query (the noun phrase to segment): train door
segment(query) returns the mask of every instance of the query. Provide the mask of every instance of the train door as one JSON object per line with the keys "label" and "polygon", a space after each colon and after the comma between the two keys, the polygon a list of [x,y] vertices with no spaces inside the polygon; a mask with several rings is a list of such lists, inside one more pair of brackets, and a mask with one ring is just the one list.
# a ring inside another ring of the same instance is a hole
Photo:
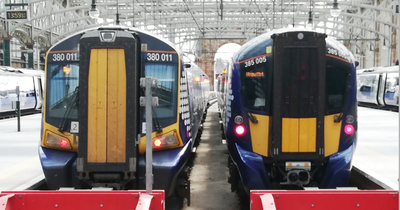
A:
{"label": "train door", "polygon": [[307,32],[291,32],[272,36],[273,40],[273,55],[274,69],[273,76],[274,80],[273,89],[273,102],[272,127],[273,131],[272,146],[272,155],[274,159],[283,161],[292,159],[303,160],[322,160],[324,157],[324,122],[325,100],[325,82],[326,60],[325,56],[326,48],[325,35],[317,33]]}
{"label": "train door", "polygon": [[35,83],[36,100],[36,108],[37,110],[42,109],[43,103],[43,98],[44,98],[43,94],[43,90],[41,78],[39,75],[38,77],[34,77],[35,80],[34,85]]}
{"label": "train door", "polygon": [[77,167],[79,178],[93,186],[104,186],[124,189],[124,185],[134,180],[137,163],[136,139],[139,132],[139,84],[140,74],[138,46],[140,46],[140,41],[131,33],[124,31],[98,31],[86,32],[80,39],[80,64],[79,87],[79,141]]}
{"label": "train door", "polygon": [[382,94],[385,105],[390,105],[395,106],[399,104],[399,96],[398,92],[399,86],[399,80],[398,73],[384,73],[386,74],[386,78],[384,87],[384,91],[382,91]]}
{"label": "train door", "polygon": [[387,74],[385,73],[381,73],[383,74],[379,74],[378,84],[378,88],[376,96],[376,99],[379,106],[384,106],[386,105],[385,101],[384,96],[386,92],[386,85],[385,85],[387,81]]}

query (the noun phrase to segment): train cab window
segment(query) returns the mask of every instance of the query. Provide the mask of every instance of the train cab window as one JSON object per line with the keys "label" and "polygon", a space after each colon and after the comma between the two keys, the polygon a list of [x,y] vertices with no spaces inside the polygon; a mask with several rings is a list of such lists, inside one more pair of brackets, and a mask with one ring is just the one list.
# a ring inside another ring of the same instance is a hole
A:
{"label": "train cab window", "polygon": [[[177,68],[176,64],[152,63],[144,63],[145,73],[147,77],[158,78],[158,88],[153,90],[153,96],[158,97],[159,99],[159,106],[153,108],[153,117],[157,118],[158,121],[161,127],[165,127],[172,124],[176,122],[177,118],[177,72]],[[144,108],[142,111],[143,121],[145,121],[145,113]]]}
{"label": "train cab window", "polygon": [[348,88],[348,78],[349,72],[347,69],[340,67],[332,65],[328,63],[326,67],[326,103],[327,105],[326,110],[328,114],[331,114],[338,113],[342,110],[347,86]]}
{"label": "train cab window", "polygon": [[[47,81],[47,98],[46,102],[47,110],[47,116],[50,123],[55,124],[59,124],[62,120],[71,100],[73,100],[75,94],[77,94],[76,88],[78,87],[79,83],[79,63],[73,64],[62,64],[58,63],[56,64],[48,64]],[[73,120],[77,120],[78,116],[78,109],[75,103],[71,103],[72,107],[70,112],[66,118]]]}
{"label": "train cab window", "polygon": [[264,112],[268,110],[269,105],[268,103],[270,95],[270,91],[272,87],[272,85],[268,78],[271,78],[269,68],[267,64],[271,62],[266,62],[259,64],[246,67],[241,65],[241,71],[242,85],[241,92],[244,99],[244,103],[247,108],[251,110],[260,111]]}

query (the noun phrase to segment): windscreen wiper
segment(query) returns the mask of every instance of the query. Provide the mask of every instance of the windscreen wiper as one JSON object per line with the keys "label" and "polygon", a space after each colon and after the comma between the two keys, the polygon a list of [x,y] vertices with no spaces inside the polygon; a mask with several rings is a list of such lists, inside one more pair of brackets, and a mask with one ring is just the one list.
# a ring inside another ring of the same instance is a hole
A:
{"label": "windscreen wiper", "polygon": [[68,119],[72,109],[75,103],[75,106],[78,106],[79,100],[78,102],[79,96],[78,98],[79,92],[79,87],[80,86],[76,87],[72,95],[72,97],[67,106],[67,110],[65,112],[61,122],[58,128],[59,131],[62,132],[66,131],[67,123],[67,119]]}
{"label": "windscreen wiper", "polygon": [[[257,118],[252,114],[253,113],[247,112],[247,114],[249,118],[252,123],[258,123],[258,122]],[[248,107],[249,103],[247,97],[245,96],[244,95],[244,94],[246,90],[245,86],[242,86],[241,91],[242,96],[244,96],[244,98],[247,105]]]}
{"label": "windscreen wiper", "polygon": [[253,113],[248,112],[248,116],[251,122],[254,123],[258,123],[258,122],[257,118],[253,115],[251,114]]}
{"label": "windscreen wiper", "polygon": [[341,122],[341,121],[343,117],[343,112],[347,103],[347,98],[350,87],[351,86],[347,86],[344,94],[342,106],[342,111],[339,115],[334,117],[334,122],[337,123]]}
{"label": "windscreen wiper", "polygon": [[154,125],[155,123],[156,130],[154,131],[159,132],[163,131],[162,130],[162,128],[159,122],[159,120],[155,111],[153,107],[152,106],[153,121]]}

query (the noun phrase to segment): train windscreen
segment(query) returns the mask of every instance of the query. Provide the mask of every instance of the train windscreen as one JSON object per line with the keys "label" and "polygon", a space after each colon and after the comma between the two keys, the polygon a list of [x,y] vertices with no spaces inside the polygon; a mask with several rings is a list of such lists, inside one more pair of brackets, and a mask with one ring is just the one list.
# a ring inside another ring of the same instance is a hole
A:
{"label": "train windscreen", "polygon": [[75,103],[70,102],[75,98],[73,94],[77,94],[76,88],[78,87],[79,83],[79,63],[64,63],[66,64],[59,63],[55,64],[49,63],[47,67],[47,78],[46,95],[47,93],[46,102],[47,110],[46,117],[49,123],[54,125],[58,125],[62,121],[67,110],[69,108],[71,109],[67,116],[65,116],[65,120],[77,120],[78,116],[78,108]]}
{"label": "train windscreen", "polygon": [[346,89],[348,86],[348,82],[349,68],[339,67],[341,66],[334,65],[328,62],[326,68],[326,114],[333,114],[340,113],[343,108],[346,91]]}
{"label": "train windscreen", "polygon": [[[176,122],[177,118],[177,81],[177,65],[168,63],[164,64],[146,63],[144,65],[146,77],[158,78],[158,88],[153,90],[153,96],[159,98],[159,106],[153,107],[154,117],[156,117],[161,127],[165,127],[172,124]],[[145,113],[143,109],[143,121],[145,121]]]}
{"label": "train windscreen", "polygon": [[259,64],[253,65],[244,64],[240,69],[245,69],[241,71],[242,84],[242,95],[244,99],[244,104],[249,110],[265,112],[269,110],[270,106],[269,100],[270,101],[272,85],[271,78],[272,80],[272,71],[270,66],[271,62],[267,61],[267,57],[261,57],[261,62]]}

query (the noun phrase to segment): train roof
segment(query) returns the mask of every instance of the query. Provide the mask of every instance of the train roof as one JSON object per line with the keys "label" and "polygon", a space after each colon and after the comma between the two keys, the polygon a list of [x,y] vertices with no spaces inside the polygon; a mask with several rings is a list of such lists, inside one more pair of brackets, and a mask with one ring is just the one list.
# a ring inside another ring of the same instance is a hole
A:
{"label": "train roof", "polygon": [[72,34],[62,39],[52,46],[48,51],[49,52],[57,45],[62,42],[72,37],[87,31],[93,30],[101,28],[108,29],[123,29],[132,31],[140,33],[156,38],[170,46],[181,55],[183,54],[181,50],[176,47],[175,44],[174,44],[168,40],[162,37],[157,36],[147,31],[134,27],[130,27],[118,25],[104,25],[102,26],[98,26],[86,29]]}
{"label": "train roof", "polygon": [[[272,41],[271,35],[276,34],[280,34],[288,32],[313,32],[322,34],[324,34],[317,31],[305,28],[283,28],[279,29],[275,29],[269,32],[262,34],[257,37],[254,38],[246,43],[236,52],[235,57],[240,55],[242,53],[252,52],[247,49],[252,49],[252,48],[260,45],[260,44],[270,40]],[[339,50],[345,54],[345,55],[350,57],[353,62],[355,60],[353,54],[341,43],[331,36],[327,36],[326,41],[327,45],[329,45],[334,48]]]}
{"label": "train roof", "polygon": [[16,68],[8,66],[0,66],[0,74],[5,74],[14,75],[18,74],[19,75],[43,75],[44,73],[44,71],[42,70],[36,70],[28,69]]}
{"label": "train roof", "polygon": [[361,73],[365,74],[372,73],[370,74],[377,73],[398,73],[399,71],[399,66],[397,65],[395,66],[384,66],[374,67],[362,69],[357,70],[357,74],[361,74]]}
{"label": "train roof", "polygon": [[201,76],[207,78],[208,78],[208,76],[197,64],[192,61],[188,61],[190,62],[185,62],[185,64],[190,64],[190,67],[185,67],[185,71],[186,70],[190,73],[196,76]]}

